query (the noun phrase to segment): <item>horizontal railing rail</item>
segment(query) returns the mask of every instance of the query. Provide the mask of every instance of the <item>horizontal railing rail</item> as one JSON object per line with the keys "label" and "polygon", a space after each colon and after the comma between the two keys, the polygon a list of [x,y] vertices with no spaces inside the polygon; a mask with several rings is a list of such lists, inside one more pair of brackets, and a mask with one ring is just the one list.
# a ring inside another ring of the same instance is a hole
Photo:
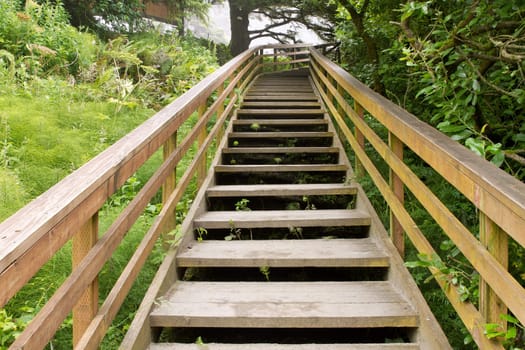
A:
{"label": "horizontal railing rail", "polygon": [[[502,348],[500,343],[488,339],[484,333],[486,323],[503,323],[500,314],[507,314],[507,309],[525,325],[525,290],[508,271],[508,238],[512,237],[523,249],[525,241],[525,185],[388,100],[373,91],[317,51],[311,49],[311,73],[326,105],[356,157],[356,172],[359,176],[366,172],[387,202],[390,210],[390,236],[400,253],[404,255],[404,231],[419,253],[431,259],[439,259],[435,250],[404,206],[404,190],[408,189],[463,254],[480,276],[479,310],[470,302],[460,300],[461,291],[439,267],[439,263],[429,266],[431,271],[477,344],[483,349]],[[408,148],[437,172],[477,208],[480,218],[479,239],[453,215],[447,207],[408,166],[403,159],[403,148]],[[389,172],[387,181],[365,150],[365,145],[370,145],[388,166]],[[367,122],[367,118],[373,118],[388,130],[388,140],[382,139]]]}

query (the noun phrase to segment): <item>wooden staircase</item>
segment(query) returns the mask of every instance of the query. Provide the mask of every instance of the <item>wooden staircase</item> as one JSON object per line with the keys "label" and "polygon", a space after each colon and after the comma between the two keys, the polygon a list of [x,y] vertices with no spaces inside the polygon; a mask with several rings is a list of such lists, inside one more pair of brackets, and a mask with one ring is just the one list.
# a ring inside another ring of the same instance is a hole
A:
{"label": "wooden staircase", "polygon": [[183,225],[183,231],[187,231],[177,250],[169,255],[149,293],[151,304],[145,301],[146,325],[140,330],[131,330],[121,348],[131,348],[130,339],[140,338],[139,332],[154,334],[149,349],[287,349],[291,350],[328,349],[446,349],[451,347],[407,271],[360,186],[354,181],[352,171],[336,132],[307,75],[270,74],[259,77],[247,92],[232,121],[207,179]]}

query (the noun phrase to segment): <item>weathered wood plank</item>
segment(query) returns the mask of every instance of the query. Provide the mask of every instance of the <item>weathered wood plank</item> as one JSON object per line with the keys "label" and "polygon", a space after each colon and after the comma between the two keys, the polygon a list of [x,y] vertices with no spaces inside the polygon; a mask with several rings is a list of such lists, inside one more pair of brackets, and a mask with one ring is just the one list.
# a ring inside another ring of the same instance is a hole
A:
{"label": "weathered wood plank", "polygon": [[223,148],[222,152],[232,154],[255,153],[261,153],[259,154],[268,153],[339,153],[339,148],[335,147],[235,147],[233,148]]}
{"label": "weathered wood plank", "polygon": [[271,92],[264,93],[256,93],[258,94],[251,93],[247,93],[242,100],[247,101],[317,101],[318,99],[316,95],[312,93],[293,94],[287,93],[287,94]]}
{"label": "weathered wood plank", "polygon": [[254,107],[261,108],[259,107],[280,108],[278,107],[295,108],[299,107],[306,108],[320,108],[319,102],[305,101],[288,101],[260,102],[254,101],[256,102],[248,102],[243,102],[242,107],[244,108],[253,109]]}
{"label": "weathered wood plank", "polygon": [[316,239],[314,240],[263,240],[229,241],[212,241],[194,242],[181,249],[177,257],[178,265],[188,267],[206,266],[211,267],[258,267],[262,266],[277,267],[299,267],[303,266],[314,267],[389,267],[389,257],[369,239]]}
{"label": "weathered wood plank", "polygon": [[367,212],[355,210],[337,209],[332,209],[328,210],[296,210],[274,211],[270,210],[266,211],[221,211],[207,212],[194,219],[194,227],[215,228],[230,228],[232,222],[238,228],[273,227],[289,227],[287,226],[302,227],[333,226],[365,226],[370,224],[370,217]]}
{"label": "weathered wood plank", "polygon": [[243,108],[238,110],[238,114],[245,115],[276,115],[274,114],[283,115],[316,115],[323,114],[325,111],[321,109],[284,109],[286,108],[278,109],[245,109]]}
{"label": "weathered wood plank", "polygon": [[202,282],[179,282],[160,300],[150,315],[150,321],[153,327],[219,327],[284,328],[302,327],[306,328],[381,327],[416,327],[419,322],[418,316],[408,303],[392,287],[388,282],[378,282]]}
{"label": "weathered wood plank", "polygon": [[233,121],[233,125],[250,125],[256,123],[262,125],[320,125],[324,125],[328,122],[324,119],[313,119],[308,119],[237,119]]}
{"label": "weathered wood plank", "polygon": [[278,184],[265,184],[263,185],[219,185],[208,188],[206,192],[208,197],[218,197],[242,195],[251,197],[258,196],[278,195],[283,196],[306,195],[341,195],[356,194],[358,189],[354,186],[343,184],[286,184],[282,185]]}
{"label": "weathered wood plank", "polygon": [[251,138],[255,139],[266,138],[328,138],[333,137],[334,133],[332,132],[272,132],[263,132],[233,132],[229,134],[229,139],[242,138]]}
{"label": "weathered wood plank", "polygon": [[249,172],[253,173],[260,172],[270,172],[274,171],[281,172],[315,172],[338,171],[346,171],[348,167],[344,164],[334,164],[306,165],[296,165],[293,164],[289,165],[220,165],[215,168],[215,171],[219,173],[244,173]]}
{"label": "weathered wood plank", "polygon": [[383,350],[416,350],[421,348],[418,344],[404,343],[401,344],[397,343],[363,344],[274,344],[266,343],[234,344],[215,343],[197,344],[171,343],[156,343],[149,346],[148,350],[236,350],[260,350]]}

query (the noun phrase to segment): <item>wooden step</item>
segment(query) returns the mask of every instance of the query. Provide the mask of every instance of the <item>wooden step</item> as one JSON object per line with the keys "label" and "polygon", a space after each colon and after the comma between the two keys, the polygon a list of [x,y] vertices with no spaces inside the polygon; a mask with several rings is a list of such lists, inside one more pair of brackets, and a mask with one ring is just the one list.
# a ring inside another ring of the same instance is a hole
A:
{"label": "wooden step", "polygon": [[246,109],[242,108],[237,111],[238,115],[290,115],[288,116],[296,115],[320,115],[324,114],[324,110],[320,109],[289,109],[285,108],[275,109]]}
{"label": "wooden step", "polygon": [[327,124],[327,121],[323,119],[252,119],[254,120],[248,119],[237,119],[233,121],[233,125],[251,125],[254,123],[261,125],[277,125],[275,126],[284,125],[300,125],[298,126],[307,125],[323,125]]}
{"label": "wooden step", "polygon": [[181,249],[177,256],[178,267],[258,267],[262,266],[279,267],[389,267],[389,259],[385,252],[381,251],[370,238],[363,239],[324,239],[302,240],[260,240],[226,241],[208,241],[196,242]]}
{"label": "wooden step", "polygon": [[261,93],[263,92],[253,93],[248,93],[243,97],[243,101],[304,101],[318,101],[318,97],[312,93],[285,93],[287,94],[276,92],[269,92]]}
{"label": "wooden step", "polygon": [[242,104],[242,108],[248,109],[259,108],[279,108],[286,107],[287,109],[296,108],[320,108],[319,102],[307,101],[280,101],[266,102],[256,101],[252,102],[248,101]]}
{"label": "wooden step", "polygon": [[295,210],[241,211],[220,211],[206,212],[194,219],[194,227],[202,227],[207,229],[222,228],[230,228],[232,224],[237,228],[255,228],[300,227],[341,226],[368,226],[371,222],[370,215],[366,212],[354,209],[328,209],[326,210]]}
{"label": "wooden step", "polygon": [[370,344],[271,344],[261,343],[239,344],[209,343],[203,344],[167,343],[155,343],[150,345],[149,350],[417,350],[421,348],[418,344],[408,343],[392,343]]}
{"label": "wooden step", "polygon": [[150,315],[151,327],[229,327],[252,328],[360,328],[391,327],[417,327],[419,323],[418,316],[411,307],[388,282],[382,281],[372,282],[176,282],[164,296],[158,300]]}
{"label": "wooden step", "polygon": [[357,192],[357,188],[353,186],[344,184],[287,184],[285,185],[233,185],[213,186],[208,188],[206,192],[208,197],[246,196],[247,197],[264,196],[281,195],[279,196],[326,195],[355,195]]}
{"label": "wooden step", "polygon": [[333,132],[275,132],[232,132],[228,135],[229,139],[238,139],[249,138],[253,139],[262,138],[333,138]]}
{"label": "wooden step", "polygon": [[223,153],[239,154],[240,153],[338,153],[340,148],[334,147],[229,147],[222,149]]}
{"label": "wooden step", "polygon": [[214,168],[216,173],[257,173],[280,172],[328,172],[347,171],[347,165],[343,164],[335,164],[303,165],[305,164],[295,165],[294,164],[286,165],[276,164],[278,165],[218,165]]}

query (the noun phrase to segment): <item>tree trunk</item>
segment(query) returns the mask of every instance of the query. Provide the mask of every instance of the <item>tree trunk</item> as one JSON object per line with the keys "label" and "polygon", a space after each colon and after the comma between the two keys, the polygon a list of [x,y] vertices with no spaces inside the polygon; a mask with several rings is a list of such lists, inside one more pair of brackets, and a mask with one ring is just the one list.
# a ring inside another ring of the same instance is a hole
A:
{"label": "tree trunk", "polygon": [[250,39],[248,31],[249,23],[249,16],[250,10],[243,6],[243,0],[229,0],[230,8],[230,20],[231,34],[230,51],[233,56],[235,56],[249,48],[250,43]]}
{"label": "tree trunk", "polygon": [[347,10],[350,13],[352,22],[355,27],[357,32],[362,39],[366,47],[367,55],[367,59],[375,68],[373,75],[374,84],[373,89],[377,92],[384,95],[385,89],[377,70],[379,63],[379,57],[378,48],[374,40],[367,32],[365,26],[365,16],[369,1],[365,1],[360,13],[348,0],[344,0],[340,2]]}

